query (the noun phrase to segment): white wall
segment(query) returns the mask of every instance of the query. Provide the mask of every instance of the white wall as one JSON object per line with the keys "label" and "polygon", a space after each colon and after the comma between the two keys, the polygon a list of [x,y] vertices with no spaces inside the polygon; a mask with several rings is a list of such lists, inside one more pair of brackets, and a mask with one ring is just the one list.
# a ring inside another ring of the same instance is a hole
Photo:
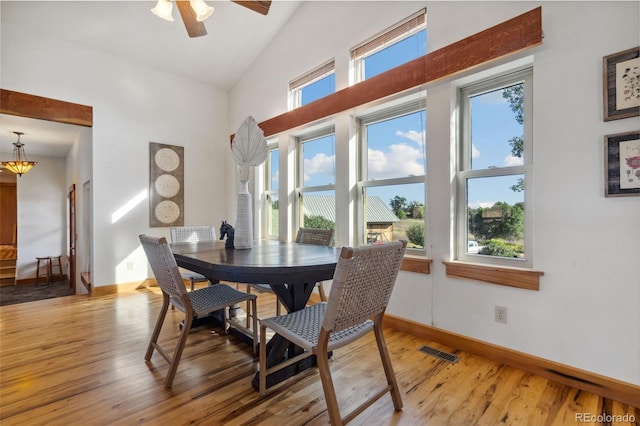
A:
{"label": "white wall", "polygon": [[[149,228],[148,203],[146,196],[118,221],[113,222],[113,213],[148,190],[148,163],[149,141],[178,145],[185,147],[185,225],[219,224],[222,219],[229,218],[229,203],[219,201],[230,199],[232,192],[229,167],[227,95],[225,91],[170,75],[130,61],[4,24],[1,29],[2,88],[93,106],[92,153],[91,177],[93,198],[93,285],[98,286],[142,280],[149,275],[146,259],[139,245],[138,234],[145,233],[169,236],[168,228]],[[75,181],[77,187],[79,191],[84,181]],[[126,267],[128,262],[133,262],[133,270]]]}
{"label": "white wall", "polygon": [[[17,219],[18,231],[18,254],[16,272],[16,278],[20,280],[35,277],[36,273],[36,257],[63,255],[62,262],[63,273],[66,273],[66,220],[67,196],[65,182],[66,162],[64,158],[33,155],[29,155],[29,160],[38,162],[33,169],[16,180],[17,184],[18,215]],[[41,265],[41,274],[46,274],[45,268]]]}
{"label": "white wall", "polygon": [[[534,269],[544,271],[539,291],[530,291],[473,281],[447,278],[442,261],[451,259],[452,194],[451,179],[451,111],[456,79],[473,74],[469,72],[428,85],[427,117],[428,193],[427,250],[433,257],[431,276],[401,272],[388,312],[392,314],[628,382],[640,385],[640,268],[638,260],[640,202],[638,198],[603,198],[603,136],[640,128],[640,120],[634,118],[604,123],[602,115],[602,57],[639,45],[640,10],[638,2],[306,2],[230,93],[230,126],[238,125],[249,110],[259,122],[285,112],[287,81],[332,57],[336,57],[336,90],[347,86],[348,48],[427,5],[428,51],[432,51],[542,5],[544,45],[500,61],[534,55],[534,174],[532,186],[534,209]],[[495,304],[508,306],[508,325],[498,324],[492,319]],[[337,196],[347,189],[338,187]]]}

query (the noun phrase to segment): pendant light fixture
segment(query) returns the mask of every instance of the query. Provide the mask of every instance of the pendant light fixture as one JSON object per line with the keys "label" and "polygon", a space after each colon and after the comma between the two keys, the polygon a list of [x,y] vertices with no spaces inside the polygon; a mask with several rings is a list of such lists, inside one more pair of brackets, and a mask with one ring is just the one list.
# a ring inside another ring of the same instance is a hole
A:
{"label": "pendant light fixture", "polygon": [[20,142],[20,138],[24,133],[22,132],[14,131],[13,133],[18,136],[17,142],[13,143],[14,147],[14,160],[10,161],[2,161],[2,165],[9,171],[21,176],[31,170],[36,163],[38,162],[28,161],[24,150],[24,144]]}

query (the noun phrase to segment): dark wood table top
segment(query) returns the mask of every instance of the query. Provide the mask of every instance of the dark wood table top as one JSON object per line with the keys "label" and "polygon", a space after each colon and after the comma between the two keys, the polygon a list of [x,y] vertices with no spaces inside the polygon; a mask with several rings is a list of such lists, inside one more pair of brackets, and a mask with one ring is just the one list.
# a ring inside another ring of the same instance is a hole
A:
{"label": "dark wood table top", "polygon": [[340,252],[339,248],[325,246],[266,240],[260,240],[250,249],[225,249],[223,241],[190,243],[178,243],[170,244],[178,265],[203,275],[212,280],[219,280],[248,283],[284,284],[313,283],[324,280],[332,279]]}

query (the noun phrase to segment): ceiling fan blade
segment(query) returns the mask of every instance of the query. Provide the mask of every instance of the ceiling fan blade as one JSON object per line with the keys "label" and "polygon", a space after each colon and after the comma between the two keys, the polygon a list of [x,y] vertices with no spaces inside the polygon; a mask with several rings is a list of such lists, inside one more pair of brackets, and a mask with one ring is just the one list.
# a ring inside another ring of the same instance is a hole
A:
{"label": "ceiling fan blade", "polygon": [[232,0],[232,2],[240,5],[259,13],[263,15],[267,15],[272,1],[250,1],[252,0],[244,1],[240,1]]}
{"label": "ceiling fan blade", "polygon": [[175,1],[187,31],[188,35],[193,38],[207,35],[207,32],[203,22],[199,22],[196,18],[196,14],[190,5],[190,1]]}

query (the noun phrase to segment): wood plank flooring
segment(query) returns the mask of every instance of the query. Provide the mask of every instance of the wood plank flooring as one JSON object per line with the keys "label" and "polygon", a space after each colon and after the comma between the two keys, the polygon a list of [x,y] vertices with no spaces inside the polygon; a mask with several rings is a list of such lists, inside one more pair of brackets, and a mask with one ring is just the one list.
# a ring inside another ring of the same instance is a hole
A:
{"label": "wood plank flooring", "polygon": [[[81,295],[0,307],[0,421],[1,425],[122,425],[141,424],[164,425],[328,425],[328,417],[317,370],[307,371],[260,396],[249,384],[258,365],[248,346],[214,328],[199,327],[190,336],[171,391],[162,387],[168,364],[156,353],[148,364],[143,358],[161,301],[159,289],[152,288],[93,298]],[[580,417],[609,415],[589,424],[640,424],[640,409],[585,392],[467,353],[387,328],[385,335],[403,397],[404,409],[395,413],[389,395],[385,396],[353,421],[353,425],[575,425]],[[361,395],[369,393],[384,380],[374,340],[372,336],[352,346],[334,352],[331,365],[337,395],[344,414],[359,404]],[[160,340],[166,345],[176,341],[181,313],[170,310]],[[461,356],[457,363],[451,364],[420,352],[424,344]],[[261,316],[271,315],[275,308],[273,295],[260,294],[259,311]],[[625,415],[634,421],[617,422]]]}

